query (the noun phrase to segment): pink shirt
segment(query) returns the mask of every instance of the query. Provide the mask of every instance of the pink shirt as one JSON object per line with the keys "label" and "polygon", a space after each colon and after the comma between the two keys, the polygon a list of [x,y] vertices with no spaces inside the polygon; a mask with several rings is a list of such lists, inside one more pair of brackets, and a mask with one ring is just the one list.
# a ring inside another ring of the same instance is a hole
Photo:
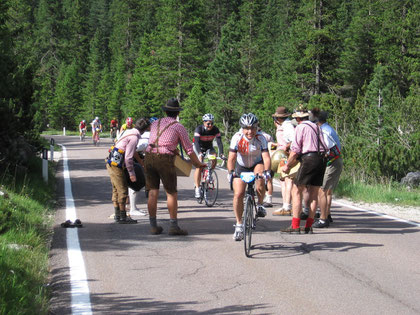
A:
{"label": "pink shirt", "polygon": [[[308,120],[300,123],[295,129],[295,138],[291,146],[291,151],[292,151],[298,154],[305,154],[311,152],[318,152],[318,139],[317,132],[319,132],[320,136],[319,152],[325,152],[326,146],[323,137],[322,132],[317,125]],[[325,146],[323,148],[322,142]]]}
{"label": "pink shirt", "polygon": [[[188,133],[183,125],[176,121],[176,119],[171,117],[166,117],[152,123],[151,128],[149,142],[146,152],[153,153],[157,153],[173,155],[176,149],[179,142],[181,142],[182,146],[185,150],[188,155],[193,154],[193,146],[189,139]],[[164,131],[159,138],[157,148],[153,146],[156,140],[158,132],[158,124],[160,120],[159,130],[162,130],[168,125],[172,123],[172,122],[176,122]]]}
{"label": "pink shirt", "polygon": [[140,137],[140,133],[137,129],[133,128],[134,129],[127,129],[115,145],[117,148],[125,151],[124,162],[126,168],[130,176],[134,176],[135,174],[133,166],[133,156],[136,150],[137,144]]}

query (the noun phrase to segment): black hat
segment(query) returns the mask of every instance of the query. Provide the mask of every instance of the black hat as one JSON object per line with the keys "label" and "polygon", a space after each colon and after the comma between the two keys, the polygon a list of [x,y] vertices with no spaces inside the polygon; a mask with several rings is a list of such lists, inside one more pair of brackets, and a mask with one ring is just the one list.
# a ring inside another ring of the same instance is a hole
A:
{"label": "black hat", "polygon": [[167,111],[174,112],[178,112],[184,109],[182,108],[181,108],[177,99],[176,98],[172,98],[168,100],[165,106],[162,106],[162,110]]}

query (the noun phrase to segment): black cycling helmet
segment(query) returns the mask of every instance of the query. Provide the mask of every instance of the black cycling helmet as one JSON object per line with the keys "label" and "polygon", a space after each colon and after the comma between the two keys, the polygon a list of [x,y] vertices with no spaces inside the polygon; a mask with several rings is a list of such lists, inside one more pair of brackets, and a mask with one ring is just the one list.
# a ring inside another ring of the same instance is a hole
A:
{"label": "black cycling helmet", "polygon": [[258,121],[257,117],[252,113],[247,113],[249,114],[243,114],[240,119],[239,122],[239,123],[242,128],[251,127],[257,127]]}

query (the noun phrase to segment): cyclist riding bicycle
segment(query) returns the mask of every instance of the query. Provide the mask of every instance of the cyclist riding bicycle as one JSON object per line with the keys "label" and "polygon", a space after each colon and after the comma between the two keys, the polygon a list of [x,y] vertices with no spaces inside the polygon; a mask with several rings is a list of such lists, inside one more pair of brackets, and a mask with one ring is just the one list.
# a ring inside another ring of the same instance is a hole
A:
{"label": "cyclist riding bicycle", "polygon": [[252,172],[261,176],[256,181],[256,190],[258,199],[257,206],[257,217],[266,217],[266,209],[262,206],[265,193],[264,177],[268,181],[270,178],[271,161],[268,149],[268,145],[267,141],[261,132],[258,132],[258,119],[254,114],[248,113],[241,116],[239,123],[242,129],[234,135],[231,140],[227,165],[228,171],[228,179],[233,185],[234,194],[233,201],[233,208],[236,219],[235,231],[232,238],[236,241],[243,240],[243,227],[242,218],[244,206],[243,200],[247,184],[241,180],[240,175],[243,172]]}
{"label": "cyclist riding bicycle", "polygon": [[99,121],[99,117],[95,117],[95,119],[91,122],[92,130],[92,140],[94,140],[97,133],[101,131],[102,129],[102,124],[100,120]]}
{"label": "cyclist riding bicycle", "polygon": [[118,128],[118,122],[115,117],[114,119],[111,120],[110,125],[110,135],[111,139],[115,139],[116,137],[117,132]]}
{"label": "cyclist riding bicycle", "polygon": [[132,129],[133,127],[133,118],[131,117],[127,117],[126,120],[125,124],[122,125],[120,129],[120,137],[124,132],[124,131],[128,129]]}
{"label": "cyclist riding bicycle", "polygon": [[[201,162],[203,162],[206,153],[209,149],[210,155],[215,155],[216,152],[213,146],[213,140],[216,139],[220,157],[224,158],[223,151],[223,146],[219,129],[214,125],[214,117],[211,113],[206,113],[202,118],[203,124],[198,126],[195,130],[194,135],[194,151]],[[200,168],[196,168],[194,176],[195,184],[195,198],[200,198],[200,188],[201,174],[202,170]],[[215,159],[212,168],[216,166],[217,161]]]}
{"label": "cyclist riding bicycle", "polygon": [[81,140],[83,135],[84,134],[86,133],[87,126],[86,128],[86,120],[82,120],[79,124],[79,135]]}

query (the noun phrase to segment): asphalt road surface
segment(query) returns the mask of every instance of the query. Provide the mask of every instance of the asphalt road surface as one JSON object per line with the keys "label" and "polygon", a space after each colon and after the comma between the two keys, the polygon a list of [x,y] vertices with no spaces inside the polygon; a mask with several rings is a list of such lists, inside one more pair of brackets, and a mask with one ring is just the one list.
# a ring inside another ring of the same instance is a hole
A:
{"label": "asphalt road surface", "polygon": [[[57,177],[59,204],[56,214],[50,261],[51,287],[52,291],[51,314],[89,313],[100,314],[405,314],[420,314],[420,227],[340,206],[332,206],[334,222],[328,229],[316,229],[313,235],[290,235],[280,233],[280,229],[290,225],[291,217],[273,217],[270,212],[281,205],[279,187],[275,188],[274,199],[275,207],[268,210],[268,216],[259,221],[253,236],[252,258],[245,258],[243,242],[236,242],[232,239],[234,219],[232,208],[232,193],[229,189],[225,170],[217,170],[220,184],[219,197],[215,206],[211,208],[198,204],[193,197],[193,179],[178,177],[179,205],[179,225],[191,234],[185,237],[168,235],[169,218],[164,194],[161,190],[158,206],[158,223],[165,229],[162,235],[150,235],[148,217],[136,217],[140,223],[131,225],[116,224],[109,218],[114,212],[111,200],[111,185],[104,162],[110,143],[110,139],[104,139],[99,147],[94,147],[89,139],[82,144],[76,137],[55,137],[56,142],[66,146],[73,198],[77,216],[83,223],[83,228],[71,230],[79,239],[88,285],[88,308],[77,308],[78,294],[70,270],[66,239],[68,230],[59,225],[66,220],[66,201],[64,195],[63,160],[59,163]],[[142,209],[147,208],[143,191],[138,207]],[[70,251],[70,257],[77,256]]]}

